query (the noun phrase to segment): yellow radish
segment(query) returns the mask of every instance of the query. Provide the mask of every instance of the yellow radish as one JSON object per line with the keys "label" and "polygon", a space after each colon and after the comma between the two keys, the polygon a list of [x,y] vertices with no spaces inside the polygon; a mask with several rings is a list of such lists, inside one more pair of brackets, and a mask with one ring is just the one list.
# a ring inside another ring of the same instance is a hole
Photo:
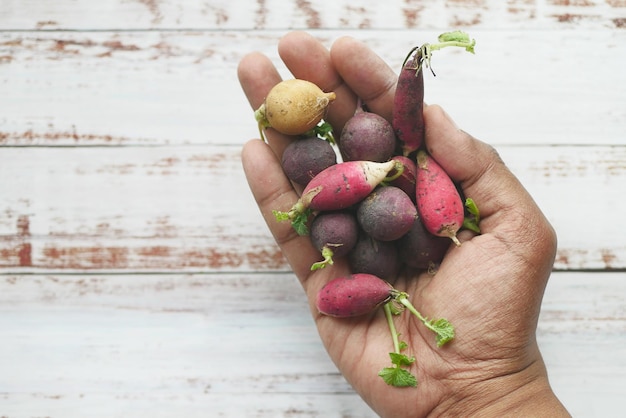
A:
{"label": "yellow radish", "polygon": [[260,129],[271,127],[286,135],[300,135],[312,130],[324,118],[328,105],[337,97],[334,92],[324,92],[315,84],[306,80],[298,79],[288,79],[276,84],[269,92],[264,102],[254,113]]}

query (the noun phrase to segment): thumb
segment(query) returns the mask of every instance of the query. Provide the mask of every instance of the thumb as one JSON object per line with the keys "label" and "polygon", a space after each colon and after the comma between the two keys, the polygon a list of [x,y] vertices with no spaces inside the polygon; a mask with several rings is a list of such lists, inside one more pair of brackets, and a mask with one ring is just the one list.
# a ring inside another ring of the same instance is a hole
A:
{"label": "thumb", "polygon": [[505,209],[514,207],[534,215],[541,215],[539,210],[532,198],[514,175],[506,166],[494,148],[459,129],[447,113],[439,105],[429,105],[424,108],[425,132],[425,145],[431,156],[437,161],[453,180],[460,185],[465,195],[472,198],[477,204],[483,217],[491,216]]}
{"label": "thumb", "polygon": [[447,113],[438,105],[429,105],[424,108],[425,134],[425,144],[428,151],[454,181],[460,185],[465,196],[473,199],[480,210],[481,220],[479,225],[482,234],[491,234],[525,259],[541,258],[542,268],[551,268],[556,251],[556,236],[553,229],[530,194],[507,167],[493,147],[475,138],[458,128]]}

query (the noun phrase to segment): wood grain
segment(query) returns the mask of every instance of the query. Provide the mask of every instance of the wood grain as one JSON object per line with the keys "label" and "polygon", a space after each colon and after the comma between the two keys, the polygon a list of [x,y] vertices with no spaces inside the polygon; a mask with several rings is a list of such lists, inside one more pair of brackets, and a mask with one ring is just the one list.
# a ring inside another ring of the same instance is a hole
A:
{"label": "wood grain", "polygon": [[59,0],[53,4],[40,0],[3,1],[0,5],[0,16],[10,16],[1,27],[14,30],[90,30],[167,29],[186,30],[200,27],[216,30],[283,30],[287,28],[380,30],[392,28],[403,29],[438,29],[453,27],[470,27],[496,29],[524,28],[538,30],[560,28],[580,28],[609,29],[624,28],[626,24],[626,3],[622,0],[443,0],[390,0],[383,2],[375,0],[361,0],[357,2],[342,0],[321,3],[301,0],[285,0],[280,3],[246,0],[236,2],[224,0],[199,1],[151,0],[119,0],[98,4],[85,0]]}
{"label": "wood grain", "polygon": [[[0,407],[6,416],[54,415],[59,416],[103,416],[153,413],[157,416],[277,416],[373,416],[330,363],[318,338],[299,284],[291,274],[221,274],[65,275],[4,275],[0,297],[0,339],[11,344],[0,344],[3,372],[0,376]],[[623,377],[626,370],[626,310],[622,296],[626,290],[625,273],[554,273],[545,295],[538,333],[539,342],[550,368],[553,385],[574,416],[616,416],[612,399],[623,395]],[[593,282],[593,292],[580,291]]]}
{"label": "wood grain", "polygon": [[278,58],[276,43],[289,30],[305,28],[329,46],[340,36],[358,37],[397,69],[409,49],[451,29],[463,29],[477,39],[476,55],[444,50],[432,60],[437,77],[426,76],[426,102],[442,104],[462,128],[494,146],[552,222],[559,236],[558,255],[539,317],[538,338],[554,390],[575,417],[619,417],[624,408],[626,365],[626,239],[622,233],[626,160],[626,0],[374,0],[322,2],[124,0],[97,2],[86,0],[2,0],[0,12],[0,417],[174,417],[375,417],[327,358],[309,314],[303,293],[268,232],[248,190],[239,159],[241,144],[259,134],[236,78],[237,63],[250,50],[268,54],[284,77],[291,77]]}
{"label": "wood grain", "polygon": [[[258,135],[251,112],[236,79],[236,66],[243,55],[254,50],[262,51],[272,58],[285,77],[289,75],[279,61],[274,47],[284,32],[60,32],[0,32],[0,55],[6,57],[0,68],[4,100],[9,103],[0,120],[0,145],[77,146],[200,144],[239,144]],[[472,35],[477,41],[477,53],[473,55],[460,51],[443,51],[432,60],[437,77],[427,74],[425,101],[442,104],[465,130],[493,144],[624,145],[623,125],[626,115],[626,72],[620,71],[626,51],[626,31],[506,31],[473,31]],[[436,39],[436,31],[335,31],[315,31],[329,47],[339,36],[353,36],[367,43],[393,67],[399,68],[408,50],[416,44]],[[503,106],[502,98],[510,98]]]}
{"label": "wood grain", "polygon": [[[284,271],[288,269],[261,217],[248,189],[239,158],[240,146],[208,146],[113,147],[13,147],[4,149],[0,177],[12,179],[3,185],[4,194],[0,199],[0,267],[14,272],[23,271],[103,270],[110,271]],[[554,226],[559,236],[559,247],[555,270],[626,269],[626,239],[623,234],[615,234],[615,225],[605,220],[621,218],[621,196],[614,193],[626,182],[626,148],[617,146],[502,146],[498,148],[500,155],[528,189]]]}

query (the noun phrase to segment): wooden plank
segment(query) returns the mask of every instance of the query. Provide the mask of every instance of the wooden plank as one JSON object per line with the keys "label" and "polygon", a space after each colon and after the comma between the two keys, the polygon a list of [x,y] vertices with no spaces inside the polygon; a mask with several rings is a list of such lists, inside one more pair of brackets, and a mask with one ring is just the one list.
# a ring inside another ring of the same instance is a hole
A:
{"label": "wooden plank", "polygon": [[362,0],[356,3],[344,0],[320,3],[295,0],[269,1],[241,1],[213,0],[209,2],[162,0],[120,0],[97,4],[87,0],[64,0],[52,2],[41,0],[5,0],[0,5],[0,29],[25,30],[143,29],[187,29],[194,28],[225,30],[304,28],[379,29],[437,29],[451,27],[462,27],[496,29],[524,28],[528,29],[581,28],[613,29],[626,27],[626,3],[622,0],[593,1],[589,0],[506,0],[390,0],[383,2],[372,0]]}
{"label": "wooden plank", "polygon": [[[5,105],[0,123],[0,145],[23,146],[163,145],[168,144],[225,144],[240,143],[258,135],[250,109],[236,79],[236,66],[243,55],[256,49],[272,57],[287,78],[285,68],[277,61],[276,44],[284,32],[253,31],[249,32],[89,32],[0,32],[0,87]],[[426,102],[442,104],[464,129],[493,144],[625,144],[623,125],[626,121],[626,72],[621,71],[626,53],[626,31],[479,31],[471,33],[478,40],[476,56],[460,51],[442,51],[432,63],[438,77],[426,76]],[[333,31],[314,31],[328,46],[339,36],[349,35],[362,39],[394,67],[399,67],[408,50],[416,44],[436,39],[436,31]]]}
{"label": "wooden plank", "polygon": [[[148,415],[153,416],[242,416],[373,416],[338,373],[320,343],[299,284],[291,274],[272,274],[40,275],[0,275],[0,405],[5,416],[84,416],[87,410],[90,416]],[[623,296],[626,291],[625,273],[554,273],[547,288],[538,327],[538,338],[554,388],[574,416],[614,416],[626,393],[622,382],[626,369],[626,314]]]}
{"label": "wooden plank", "polygon": [[433,40],[444,30],[463,28],[478,40],[476,56],[446,50],[434,62],[437,78],[427,77],[426,101],[441,103],[464,129],[493,145],[539,203],[560,234],[556,270],[548,284],[537,335],[555,391],[575,416],[617,416],[623,408],[626,347],[626,239],[619,232],[626,167],[626,72],[626,2],[622,0],[406,0],[317,3],[306,1],[225,1],[121,0],[95,3],[88,0],[1,0],[0,9],[0,335],[0,416],[118,416],[375,417],[328,360],[308,312],[303,293],[269,234],[248,191],[238,158],[242,142],[258,134],[250,110],[236,80],[236,65],[244,54],[255,49],[266,53],[288,77],[275,52],[278,39],[290,28],[308,28],[329,47],[338,36],[351,35],[366,42],[396,69],[412,45]]}
{"label": "wooden plank", "polygon": [[[0,197],[0,268],[12,271],[267,271],[288,269],[261,217],[249,191],[239,159],[240,146],[189,146],[152,147],[27,147],[5,148],[0,154],[0,178],[12,179],[2,183]],[[626,236],[615,232],[615,222],[622,217],[623,196],[616,192],[626,181],[626,147],[540,146],[498,146],[500,155],[528,189],[554,226],[559,236],[559,248],[555,269],[626,269]]]}
{"label": "wooden plank", "polygon": [[2,251],[0,267],[29,266],[39,269],[104,270],[156,270],[169,269],[212,270],[285,268],[284,260],[276,247],[269,242],[267,232],[245,182],[239,159],[239,147],[156,147],[100,148],[79,147],[75,148],[9,148],[2,151],[1,177],[14,179],[2,185],[3,214],[0,218]]}

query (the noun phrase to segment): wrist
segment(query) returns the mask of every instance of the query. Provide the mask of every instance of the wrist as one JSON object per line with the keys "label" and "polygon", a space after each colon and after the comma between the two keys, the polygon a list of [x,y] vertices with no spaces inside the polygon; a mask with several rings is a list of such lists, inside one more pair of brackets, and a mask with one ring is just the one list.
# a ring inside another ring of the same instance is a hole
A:
{"label": "wrist", "polygon": [[540,360],[530,364],[528,367],[513,373],[488,377],[463,386],[435,408],[429,416],[457,416],[498,417],[521,416],[530,418],[535,417],[571,417],[563,405],[555,395],[549,383],[544,363]]}

